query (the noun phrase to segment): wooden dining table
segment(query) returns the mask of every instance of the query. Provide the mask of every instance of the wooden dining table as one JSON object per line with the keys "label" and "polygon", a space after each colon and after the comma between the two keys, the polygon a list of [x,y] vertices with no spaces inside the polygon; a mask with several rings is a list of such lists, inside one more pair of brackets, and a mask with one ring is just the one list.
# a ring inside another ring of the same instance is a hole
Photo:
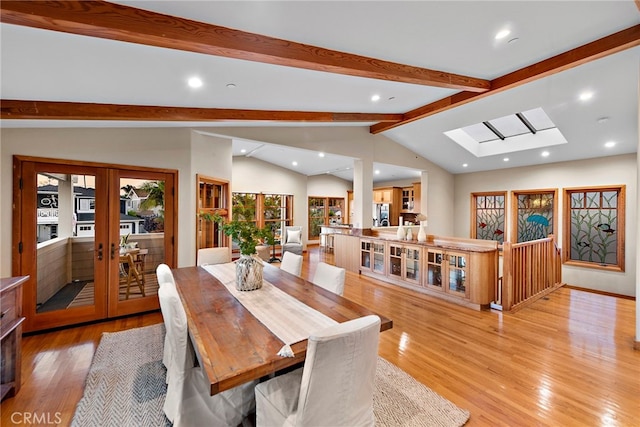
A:
{"label": "wooden dining table", "polygon": [[[201,267],[195,266],[173,269],[178,291],[187,315],[189,333],[199,363],[208,378],[212,395],[304,362],[307,345],[306,339],[291,345],[294,357],[284,357],[277,354],[284,344],[241,304],[218,279]],[[264,279],[276,287],[310,307],[340,323],[367,315],[377,314],[373,311],[269,264],[264,265]],[[381,319],[381,332],[392,328],[392,320],[378,314]]]}

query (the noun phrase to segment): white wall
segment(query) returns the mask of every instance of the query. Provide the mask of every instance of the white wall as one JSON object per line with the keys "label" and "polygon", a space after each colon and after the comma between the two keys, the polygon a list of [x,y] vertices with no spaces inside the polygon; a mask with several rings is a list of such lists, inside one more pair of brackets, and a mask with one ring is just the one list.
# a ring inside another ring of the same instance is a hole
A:
{"label": "white wall", "polygon": [[[195,173],[217,177],[223,170],[227,175],[230,168],[230,145],[221,152],[210,139],[194,137],[193,145],[191,130],[170,128],[154,129],[91,129],[2,129],[0,148],[1,179],[0,186],[0,223],[2,239],[0,243],[0,276],[5,277],[11,275],[12,163],[12,156],[16,154],[29,156],[142,166],[177,169],[179,174],[178,203],[179,218],[178,233],[178,266],[195,265]],[[197,158],[197,168],[191,165]]]}
{"label": "white wall", "polygon": [[[563,282],[580,287],[631,296],[635,295],[637,239],[636,232],[638,226],[637,169],[636,154],[625,155],[578,161],[557,163],[545,165],[457,175],[455,181],[454,235],[460,237],[470,237],[470,192],[503,191],[558,188],[558,243],[562,246],[563,226],[561,218],[563,214],[562,194],[563,188],[611,185],[626,185],[625,254],[625,272],[609,272],[595,269],[570,266],[563,266]],[[510,230],[512,225],[508,222],[506,227]],[[508,211],[507,219],[512,215]]]}
{"label": "white wall", "polygon": [[347,195],[347,191],[352,190],[352,183],[331,175],[316,175],[307,177],[307,193],[309,197],[315,196],[345,198],[345,208],[346,210]]}

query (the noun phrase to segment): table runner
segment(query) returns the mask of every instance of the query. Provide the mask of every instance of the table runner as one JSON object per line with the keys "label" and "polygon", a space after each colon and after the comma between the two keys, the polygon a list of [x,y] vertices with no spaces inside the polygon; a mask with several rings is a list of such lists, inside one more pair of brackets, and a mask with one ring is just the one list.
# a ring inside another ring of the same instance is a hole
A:
{"label": "table runner", "polygon": [[294,357],[290,345],[308,338],[314,332],[338,324],[338,322],[310,307],[265,280],[263,282],[262,288],[251,291],[237,291],[235,281],[235,263],[230,263],[202,266],[206,271],[216,277],[241,304],[257,319],[285,344],[277,355],[288,357]]}

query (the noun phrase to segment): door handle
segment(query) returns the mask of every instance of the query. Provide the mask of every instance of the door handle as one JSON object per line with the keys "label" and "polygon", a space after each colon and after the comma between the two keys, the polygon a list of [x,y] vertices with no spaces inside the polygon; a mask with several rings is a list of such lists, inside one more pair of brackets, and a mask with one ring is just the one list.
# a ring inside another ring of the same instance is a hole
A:
{"label": "door handle", "polygon": [[111,247],[110,254],[111,260],[115,259],[115,252],[116,250],[114,242],[113,244],[112,242]]}
{"label": "door handle", "polygon": [[100,262],[103,258],[103,244],[101,243],[99,243],[98,248],[98,259]]}

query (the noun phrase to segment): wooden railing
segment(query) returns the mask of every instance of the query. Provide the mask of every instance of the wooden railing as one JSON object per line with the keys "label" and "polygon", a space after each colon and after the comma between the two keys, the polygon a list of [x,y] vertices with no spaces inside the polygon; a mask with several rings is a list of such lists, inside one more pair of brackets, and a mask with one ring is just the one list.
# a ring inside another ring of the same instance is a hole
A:
{"label": "wooden railing", "polygon": [[561,254],[552,234],[547,238],[515,244],[506,241],[503,245],[503,269],[500,289],[497,289],[497,304],[505,311],[516,311],[548,294],[562,285],[561,270]]}

